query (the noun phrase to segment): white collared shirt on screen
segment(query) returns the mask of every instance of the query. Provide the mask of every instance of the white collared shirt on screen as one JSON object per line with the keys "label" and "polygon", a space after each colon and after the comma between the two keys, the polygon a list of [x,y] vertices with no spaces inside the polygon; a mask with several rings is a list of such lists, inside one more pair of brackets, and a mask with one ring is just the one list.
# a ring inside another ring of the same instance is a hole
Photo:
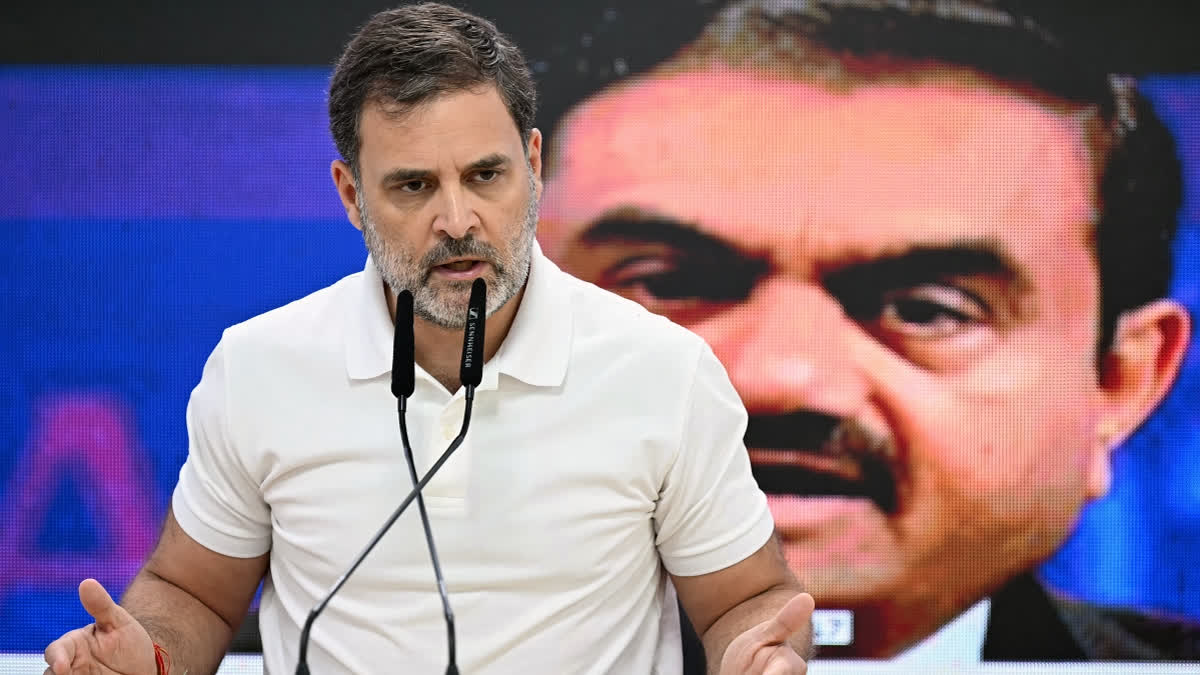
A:
{"label": "white collared shirt on screen", "polygon": [[[562,273],[537,249],[520,309],[500,350],[484,367],[468,438],[426,488],[426,499],[457,622],[459,663],[464,673],[674,673],[680,670],[679,634],[673,593],[663,569],[687,576],[717,571],[744,559],[766,543],[774,528],[765,498],[752,479],[742,439],[747,414],[722,365],[699,337],[631,302]],[[229,556],[250,557],[270,552],[270,573],[260,611],[266,672],[292,672],[303,619],[410,489],[390,386],[393,331],[379,273],[369,259],[365,270],[300,300],[226,330],[188,404],[189,454],[172,501],[181,528],[206,547]],[[445,668],[445,626],[417,513],[409,509],[314,624],[309,656],[313,672],[439,672]],[[407,417],[419,474],[423,474],[458,431],[464,401],[420,370]]]}
{"label": "white collared shirt on screen", "polygon": [[975,665],[982,662],[982,654],[990,612],[990,600],[985,598],[958,616],[935,633],[893,658],[891,663],[899,663],[912,666],[923,665],[935,666],[940,668]]}

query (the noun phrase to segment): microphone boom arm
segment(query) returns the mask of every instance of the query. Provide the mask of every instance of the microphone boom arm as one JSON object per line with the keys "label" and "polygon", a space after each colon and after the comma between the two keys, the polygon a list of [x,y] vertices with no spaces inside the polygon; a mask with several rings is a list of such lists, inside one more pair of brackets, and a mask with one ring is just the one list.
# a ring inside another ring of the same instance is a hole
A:
{"label": "microphone boom arm", "polygon": [[322,600],[310,610],[301,632],[296,675],[308,675],[307,650],[313,623],[338,591],[361,564],[399,517],[415,499],[418,504],[446,620],[449,657],[446,675],[457,675],[454,617],[451,609],[421,491],[450,456],[462,443],[468,431],[476,388],[481,382],[484,347],[486,308],[486,284],[482,278],[476,278],[472,284],[465,325],[463,352],[460,375],[465,401],[463,421],[458,434],[425,475],[418,481],[406,426],[407,399],[414,391],[414,341],[412,332],[413,298],[411,291],[405,290],[397,294],[396,317],[396,331],[394,336],[392,391],[397,398],[397,409],[405,456],[414,487],[356,558],[347,571],[340,576]]}
{"label": "microphone boom arm", "polygon": [[[433,567],[447,627],[447,638],[448,658],[447,675],[458,675],[456,660],[456,635],[454,617],[434,541],[430,523],[421,491],[417,489],[416,500]],[[415,488],[420,487],[415,467],[415,462],[409,441],[406,420],[406,398],[402,397],[397,399],[399,423],[406,460],[411,480]],[[463,426],[457,438],[465,437],[466,427],[469,422],[469,410],[473,397],[473,386],[465,394],[470,397],[465,401],[466,413]]]}
{"label": "microphone boom arm", "polygon": [[[465,438],[469,425],[474,396],[474,385],[466,385],[464,416],[459,433],[452,441],[449,446],[399,505],[354,561],[350,568],[342,574],[319,604],[310,611],[303,627],[300,638],[301,651],[296,675],[308,675],[306,660],[306,651],[313,622],[332,598],[388,531],[393,523],[420,494],[423,489],[455,450],[459,447]],[[457,669],[453,667],[451,675],[457,675]]]}

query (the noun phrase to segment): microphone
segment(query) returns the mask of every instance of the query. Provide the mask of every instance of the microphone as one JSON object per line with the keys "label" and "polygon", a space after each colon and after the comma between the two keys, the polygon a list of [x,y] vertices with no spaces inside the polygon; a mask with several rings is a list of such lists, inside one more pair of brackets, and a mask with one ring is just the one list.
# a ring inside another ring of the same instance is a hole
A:
{"label": "microphone", "polygon": [[[486,316],[486,284],[478,277],[473,284],[469,301],[460,379],[465,389],[464,417],[459,433],[389,517],[348,569],[335,583],[327,594],[310,612],[301,633],[296,675],[309,675],[306,656],[312,625],[317,617],[399,517],[415,499],[421,499],[421,492],[451,455],[462,443],[468,430],[475,389],[482,379],[484,325]],[[398,332],[394,342],[394,357],[403,356],[406,360],[402,362],[411,365],[398,374],[394,362],[392,384],[393,395],[397,395],[406,457],[410,457],[404,415],[406,400],[415,387],[412,334],[410,329]],[[449,647],[451,656],[446,675],[458,675],[454,654],[453,619],[427,521],[423,519],[431,555],[447,621]],[[397,298],[397,322],[402,321],[402,311],[405,303],[411,317],[412,302],[410,293],[403,291]],[[409,458],[410,473],[416,475]],[[401,300],[407,294],[407,301]]]}
{"label": "microphone", "polygon": [[460,372],[460,383],[466,388],[465,396],[468,401],[473,400],[475,388],[480,384],[482,377],[484,331],[486,312],[486,284],[482,278],[476,278],[472,285],[464,334],[464,342]]}
{"label": "microphone", "polygon": [[402,410],[406,407],[405,400],[414,393],[415,386],[415,349],[414,326],[414,302],[412,293],[406,289],[397,294],[391,384],[392,393],[398,400]]}

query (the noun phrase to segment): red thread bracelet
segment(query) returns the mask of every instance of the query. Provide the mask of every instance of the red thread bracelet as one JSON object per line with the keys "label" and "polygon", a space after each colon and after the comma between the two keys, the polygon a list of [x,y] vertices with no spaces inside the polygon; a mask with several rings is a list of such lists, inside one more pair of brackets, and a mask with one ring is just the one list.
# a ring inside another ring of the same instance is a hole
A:
{"label": "red thread bracelet", "polygon": [[164,648],[156,643],[153,644],[155,654],[155,658],[158,675],[169,675],[170,672],[171,660],[169,655]]}

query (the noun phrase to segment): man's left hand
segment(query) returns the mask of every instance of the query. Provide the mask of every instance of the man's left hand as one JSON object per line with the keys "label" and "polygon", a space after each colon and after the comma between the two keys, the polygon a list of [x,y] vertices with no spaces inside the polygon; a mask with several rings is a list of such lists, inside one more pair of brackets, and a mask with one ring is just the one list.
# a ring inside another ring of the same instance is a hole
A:
{"label": "man's left hand", "polygon": [[720,675],[803,675],[808,670],[805,661],[787,641],[793,636],[808,631],[815,603],[811,595],[802,592],[784,605],[774,617],[747,630],[732,641],[726,650],[721,662]]}

